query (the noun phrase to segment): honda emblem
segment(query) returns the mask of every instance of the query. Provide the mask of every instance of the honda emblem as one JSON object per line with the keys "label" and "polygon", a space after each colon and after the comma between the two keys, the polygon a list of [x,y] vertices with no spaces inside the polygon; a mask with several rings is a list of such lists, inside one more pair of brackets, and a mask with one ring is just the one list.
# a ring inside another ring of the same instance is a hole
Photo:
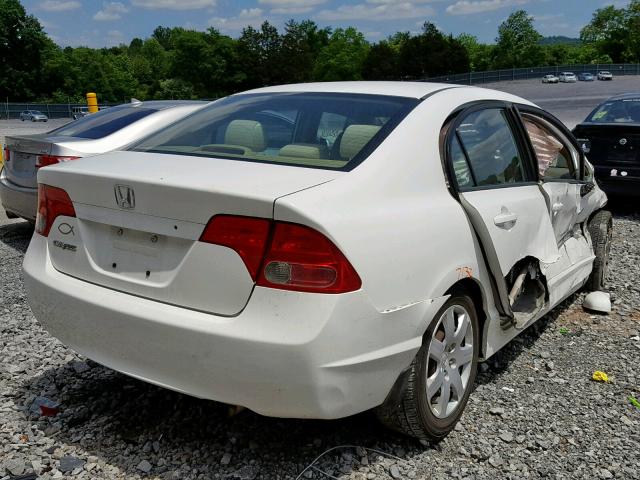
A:
{"label": "honda emblem", "polygon": [[131,209],[135,208],[135,199],[134,190],[130,187],[126,185],[115,185],[114,189],[116,202],[119,207],[123,209]]}

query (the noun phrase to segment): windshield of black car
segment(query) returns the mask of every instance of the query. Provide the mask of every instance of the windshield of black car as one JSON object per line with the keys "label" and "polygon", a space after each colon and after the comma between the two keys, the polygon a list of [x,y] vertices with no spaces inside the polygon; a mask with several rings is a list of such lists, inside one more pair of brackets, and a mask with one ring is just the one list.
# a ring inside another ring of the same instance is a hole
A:
{"label": "windshield of black car", "polygon": [[107,109],[85,116],[51,132],[57,136],[65,136],[92,139],[102,138],[130,125],[131,124],[159,110],[155,109],[138,106],[123,105]]}
{"label": "windshield of black car", "polygon": [[258,93],[234,95],[220,100],[165,129],[148,137],[131,148],[136,151],[201,156],[265,163],[276,163],[327,169],[350,169],[368,156],[420,100],[410,98],[378,95],[335,93]]}
{"label": "windshield of black car", "polygon": [[629,98],[617,100],[607,101],[597,107],[587,119],[588,122],[597,123],[640,123],[640,97],[635,98]]}

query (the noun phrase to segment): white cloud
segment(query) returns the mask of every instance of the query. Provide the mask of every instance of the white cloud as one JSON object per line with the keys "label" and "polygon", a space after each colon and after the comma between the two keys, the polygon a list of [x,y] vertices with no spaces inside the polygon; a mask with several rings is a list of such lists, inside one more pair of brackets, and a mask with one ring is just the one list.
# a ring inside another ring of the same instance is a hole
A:
{"label": "white cloud", "polygon": [[259,8],[251,8],[247,9],[242,9],[238,15],[234,17],[229,17],[225,18],[221,17],[213,17],[209,19],[209,25],[216,28],[225,33],[235,33],[247,26],[259,27],[264,21],[264,11]]}
{"label": "white cloud", "polygon": [[93,17],[94,20],[99,21],[110,21],[117,20],[121,18],[123,14],[128,12],[128,8],[124,4],[120,2],[109,2],[107,3],[103,3],[103,8],[96,13]]}
{"label": "white cloud", "polygon": [[132,6],[150,9],[160,9],[183,10],[191,10],[212,7],[216,7],[217,0],[132,0]]}
{"label": "white cloud", "polygon": [[479,0],[475,1],[465,0],[458,0],[457,2],[447,7],[446,12],[453,15],[462,15],[482,13],[507,7],[521,5],[528,3],[528,0]]}
{"label": "white cloud", "polygon": [[331,10],[322,10],[314,17],[320,20],[329,21],[356,20],[384,21],[388,20],[409,18],[426,17],[435,15],[435,10],[429,6],[418,6],[411,2],[393,2],[391,3],[380,3],[374,6],[369,4],[342,5],[335,9]]}
{"label": "white cloud", "polygon": [[67,11],[77,9],[81,7],[81,3],[79,1],[71,0],[67,1],[53,0],[46,0],[39,3],[38,8],[42,10],[55,12],[62,11]]}
{"label": "white cloud", "polygon": [[305,13],[309,12],[319,5],[326,3],[327,0],[258,0],[258,3],[271,7],[270,13],[274,14],[293,15]]}

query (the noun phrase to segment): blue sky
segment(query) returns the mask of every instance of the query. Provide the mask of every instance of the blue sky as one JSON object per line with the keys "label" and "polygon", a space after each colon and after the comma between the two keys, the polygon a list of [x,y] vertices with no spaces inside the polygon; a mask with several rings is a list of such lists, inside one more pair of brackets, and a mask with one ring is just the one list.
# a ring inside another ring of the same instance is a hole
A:
{"label": "blue sky", "polygon": [[289,19],[312,19],[320,25],[337,27],[356,26],[373,42],[397,31],[419,31],[421,24],[427,20],[436,24],[442,31],[456,35],[463,32],[475,35],[482,41],[491,42],[496,38],[498,25],[513,11],[520,8],[526,9],[534,17],[537,29],[544,35],[578,36],[580,28],[589,21],[595,9],[608,5],[624,6],[627,2],[622,0],[373,0],[110,0],[23,0],[23,5],[40,20],[48,34],[60,45],[101,47],[127,43],[134,37],[147,38],[156,26],[178,26],[201,30],[211,26],[236,38],[245,25],[258,25],[266,19],[280,28]]}

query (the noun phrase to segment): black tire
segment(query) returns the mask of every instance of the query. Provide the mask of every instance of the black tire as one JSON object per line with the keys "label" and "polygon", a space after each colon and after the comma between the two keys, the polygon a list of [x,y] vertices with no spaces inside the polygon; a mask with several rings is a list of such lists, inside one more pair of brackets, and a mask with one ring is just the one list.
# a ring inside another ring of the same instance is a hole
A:
{"label": "black tire", "polygon": [[[463,293],[456,293],[447,301],[434,317],[423,338],[423,344],[407,371],[401,377],[386,401],[374,410],[378,418],[387,427],[413,437],[432,442],[437,442],[443,439],[455,426],[463,412],[474,384],[477,371],[477,362],[480,345],[479,324],[474,304],[470,297]],[[462,306],[469,314],[473,332],[473,355],[470,367],[470,372],[465,390],[454,411],[444,418],[438,418],[433,412],[428,400],[426,387],[429,365],[429,359],[428,348],[435,329],[444,313],[450,307],[455,305]]]}
{"label": "black tire", "polygon": [[595,256],[592,272],[587,282],[586,287],[588,290],[597,291],[604,289],[606,282],[606,276],[608,268],[612,233],[612,216],[610,212],[605,210],[599,210],[591,219],[588,224],[589,231]]}

